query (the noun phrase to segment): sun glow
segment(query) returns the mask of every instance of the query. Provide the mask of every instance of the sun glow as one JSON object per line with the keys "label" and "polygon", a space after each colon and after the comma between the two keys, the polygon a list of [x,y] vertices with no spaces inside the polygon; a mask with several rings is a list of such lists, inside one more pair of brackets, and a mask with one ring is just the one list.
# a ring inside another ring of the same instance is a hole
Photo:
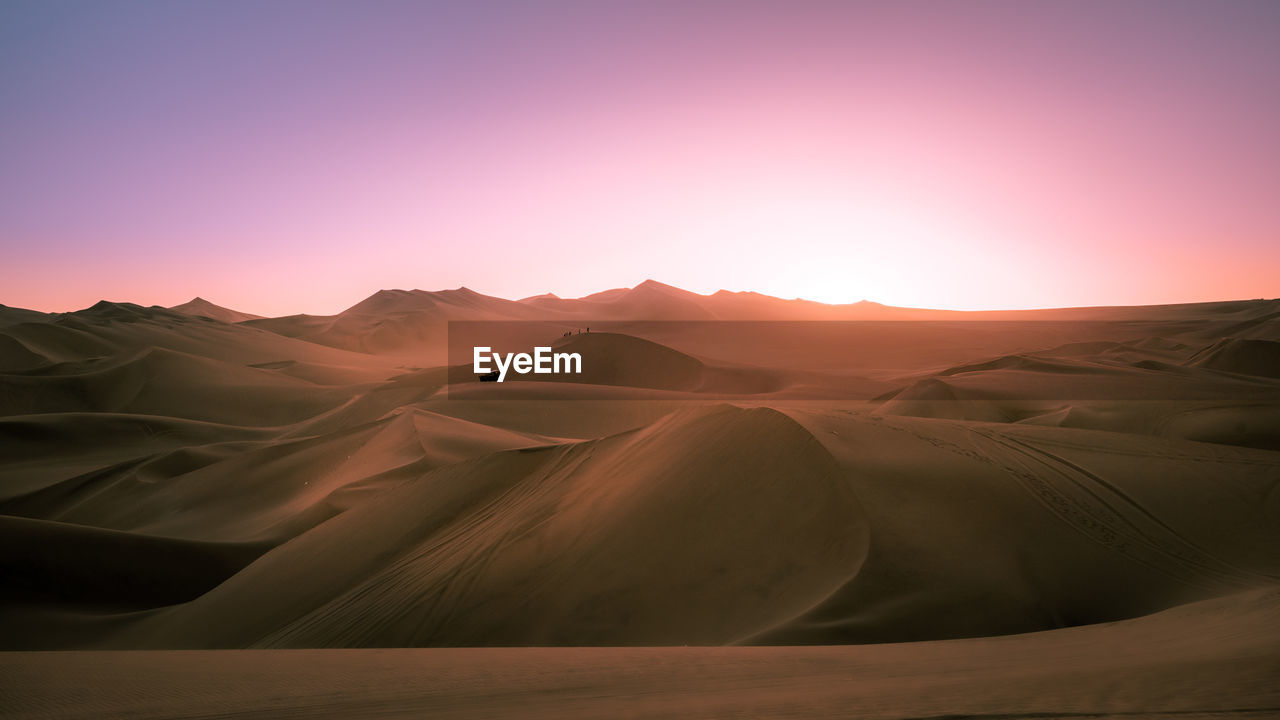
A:
{"label": "sun glow", "polygon": [[[965,251],[985,240],[969,218],[930,200],[893,197],[883,193],[806,188],[799,190],[755,192],[720,198],[689,209],[672,231],[691,255],[710,266],[726,267],[727,274],[756,275],[766,268],[760,292],[834,303],[904,296],[904,284],[937,283],[944,267],[966,264]],[[722,251],[725,247],[736,248],[730,257]]]}

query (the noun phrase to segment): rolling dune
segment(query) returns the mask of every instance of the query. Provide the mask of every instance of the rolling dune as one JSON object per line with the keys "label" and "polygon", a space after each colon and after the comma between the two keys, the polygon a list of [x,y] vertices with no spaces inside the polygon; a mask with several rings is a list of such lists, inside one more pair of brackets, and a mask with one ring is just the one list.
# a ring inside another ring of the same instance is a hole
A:
{"label": "rolling dune", "polygon": [[[0,308],[0,634],[5,649],[129,649],[740,645],[762,677],[780,677],[776,658],[858,658],[885,683],[914,657],[999,662],[1009,648],[1063,655],[1099,684],[1110,655],[1074,643],[1124,648],[1128,671],[1173,679],[1160,651],[1196,637],[1209,674],[1276,657],[1219,630],[1233,607],[1260,619],[1280,579],[1280,382],[1273,371],[1275,301],[960,314],[859,304],[829,307],[744,293],[700,295],[652,282],[575,299],[541,296],[513,302],[469,291],[383,291],[333,317],[254,318],[195,300],[175,310],[109,302],[63,315]],[[582,376],[519,376],[484,384],[456,353],[470,354],[472,337],[517,349],[542,343],[584,358]],[[537,657],[614,694],[628,662],[650,674],[676,655],[633,655],[618,647]],[[956,700],[977,713],[1040,705]],[[197,672],[205,656],[164,656],[182,673]],[[332,678],[331,655],[296,655]],[[20,673],[42,660],[0,658]],[[863,648],[777,648],[781,645],[868,645]],[[1172,708],[1220,707],[1197,699]]]}
{"label": "rolling dune", "polygon": [[[866,549],[866,532],[854,494],[838,480],[830,455],[805,431],[776,410],[717,407],[682,411],[646,428],[597,441],[494,455],[431,473],[407,483],[276,550],[201,600],[149,618],[117,642],[150,646],[327,646],[607,644],[721,644],[737,640],[804,610],[857,570]],[[222,618],[240,618],[250,606],[256,619],[240,633]],[[328,558],[323,572],[301,559],[318,555]]]}

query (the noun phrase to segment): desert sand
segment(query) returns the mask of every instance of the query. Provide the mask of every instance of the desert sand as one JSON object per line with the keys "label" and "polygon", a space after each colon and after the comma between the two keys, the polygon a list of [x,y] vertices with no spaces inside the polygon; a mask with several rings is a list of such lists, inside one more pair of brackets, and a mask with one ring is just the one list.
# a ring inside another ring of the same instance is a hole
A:
{"label": "desert sand", "polygon": [[[781,300],[748,292],[700,295],[652,281],[572,300],[546,295],[512,301],[468,291],[381,291],[335,316],[258,317],[198,299],[170,309],[104,301],[82,311],[50,314],[0,306],[0,650],[0,702],[13,717],[419,716],[745,716],[1252,717],[1280,713],[1280,353],[1280,300],[976,313]],[[584,374],[480,383],[465,361],[476,338],[499,347],[541,343],[584,356]]]}
{"label": "desert sand", "polygon": [[1280,640],[1280,600],[1275,591],[1258,591],[1187,605],[1136,620],[1007,637],[870,646],[748,648],[482,648],[436,649],[0,653],[0,702],[12,718],[417,718],[588,718],[611,717],[698,718],[789,718],[854,717],[878,720],[917,718],[1185,718],[1189,720],[1275,717],[1280,711],[1276,647]]}

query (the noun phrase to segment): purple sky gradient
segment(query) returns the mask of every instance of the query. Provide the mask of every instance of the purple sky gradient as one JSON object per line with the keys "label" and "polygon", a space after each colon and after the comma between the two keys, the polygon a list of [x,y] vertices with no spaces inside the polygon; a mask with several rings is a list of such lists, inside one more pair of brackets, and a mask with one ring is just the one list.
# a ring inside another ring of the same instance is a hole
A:
{"label": "purple sky gradient", "polygon": [[1261,1],[987,2],[288,2],[0,2],[0,303],[46,310],[74,310],[102,298],[169,305],[197,296],[263,315],[336,312],[382,287],[467,287],[511,298],[551,291],[570,297],[652,278],[704,293],[723,288],[838,302],[871,299],[891,304],[965,309],[1171,302],[1280,296],[1280,2]]}

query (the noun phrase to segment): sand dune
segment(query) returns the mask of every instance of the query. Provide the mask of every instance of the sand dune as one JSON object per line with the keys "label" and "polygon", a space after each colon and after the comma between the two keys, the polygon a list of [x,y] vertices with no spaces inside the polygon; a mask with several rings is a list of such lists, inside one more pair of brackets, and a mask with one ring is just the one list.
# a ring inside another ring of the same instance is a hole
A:
{"label": "sand dune", "polygon": [[39,319],[16,323],[5,327],[0,335],[4,339],[4,354],[0,358],[5,363],[3,370],[25,370],[56,363],[69,362],[108,355],[116,349],[110,342],[97,337],[87,329],[74,328],[70,322],[53,322],[41,316]]}
{"label": "sand dune", "polygon": [[8,306],[0,303],[0,327],[5,327],[14,324],[44,318],[46,314],[38,311]]}
{"label": "sand dune", "polygon": [[1198,353],[1189,360],[1189,365],[1240,374],[1260,376],[1272,378],[1280,378],[1280,342],[1268,340],[1229,338],[1220,341]]}
{"label": "sand dune", "polygon": [[[21,322],[0,326],[0,334],[55,363],[75,362],[137,352],[152,347],[239,364],[276,362],[284,360],[303,361],[335,366],[367,369],[370,377],[387,377],[400,363],[363,354],[347,352],[311,343],[300,342],[275,333],[255,329],[246,324],[232,325],[156,307],[146,308],[132,304],[101,302],[90,308],[72,313],[27,315]],[[0,373],[10,368],[0,366]]]}
{"label": "sand dune", "polygon": [[[638,337],[610,332],[591,332],[557,339],[548,346],[555,352],[581,356],[581,372],[572,374],[522,375],[511,373],[504,384],[485,387],[485,393],[506,396],[516,382],[544,382],[643,388],[706,394],[750,395],[777,392],[793,382],[786,373],[766,368],[709,363],[661,344]],[[472,383],[477,379],[468,363],[451,369],[451,384]]]}
{"label": "sand dune", "polygon": [[554,386],[543,383],[520,383],[512,386],[509,399],[473,398],[468,391],[488,392],[477,383],[453,388],[448,394],[439,394],[420,405],[425,409],[484,425],[524,432],[534,432],[567,440],[593,439],[645,426],[673,412],[715,400],[692,399],[687,395],[627,388],[624,395],[615,387],[579,385]]}
{"label": "sand dune", "polygon": [[[861,573],[804,617],[757,638],[760,643],[811,643],[892,641],[1019,632],[1117,619],[1227,592],[1274,583],[1280,575],[1280,560],[1271,550],[1280,539],[1277,509],[1268,504],[1280,479],[1273,452],[1086,431],[906,418],[882,418],[839,411],[788,411],[829,449],[847,473],[872,527],[872,550]],[[1207,501],[1215,504],[1211,518],[1201,511]],[[1234,488],[1229,499],[1219,493],[1224,484]]]}
{"label": "sand dune", "polygon": [[[592,332],[587,334],[571,336],[552,345],[555,351],[581,354],[583,361],[583,374],[570,376],[551,376],[551,379],[583,384],[610,385],[683,391],[718,397],[769,396],[775,399],[814,397],[845,400],[870,398],[889,387],[884,383],[851,375],[763,367],[708,358],[696,358],[662,344],[622,334]],[[732,351],[723,347],[720,352]]]}
{"label": "sand dune", "polygon": [[448,397],[471,400],[515,400],[549,402],[559,400],[699,400],[767,397],[774,400],[819,399],[843,400],[871,398],[894,386],[887,383],[851,374],[767,367],[695,357],[641,337],[611,332],[595,332],[572,334],[547,341],[556,327],[522,323],[511,330],[493,330],[488,323],[453,330],[457,335],[450,345],[470,351],[472,334],[477,344],[498,336],[506,347],[524,349],[548,341],[551,352],[575,354],[581,357],[581,372],[543,375],[509,373],[501,384],[480,384],[469,357],[457,356],[459,363],[450,367]]}
{"label": "sand dune", "polygon": [[7,515],[45,518],[91,526],[142,532],[176,538],[279,543],[348,508],[356,496],[393,485],[437,467],[503,449],[547,443],[543,437],[495,429],[420,411],[406,410],[375,422],[324,436],[293,440],[247,440],[214,442],[147,454],[11,496],[0,505]]}
{"label": "sand dune", "polygon": [[[56,315],[0,307],[0,532],[5,538],[0,634],[9,648],[349,647],[443,645],[857,644],[1001,635],[1115,621],[1280,583],[1275,485],[1280,479],[1280,382],[1274,374],[1274,301],[952,315],[874,305],[828,306],[743,293],[697,294],[649,282],[577,299],[541,296],[513,302],[469,291],[383,291],[335,316],[236,320],[116,302]],[[478,383],[470,366],[448,367],[447,335],[470,352],[464,329],[522,349],[541,343],[584,355],[583,376]]]}
{"label": "sand dune", "polygon": [[[251,562],[266,549],[265,545],[193,542],[87,527],[82,525],[0,516],[0,567],[6,575],[6,602],[32,604],[49,602],[120,609],[155,607],[190,600],[208,591]],[[10,625],[10,642],[29,635]]]}
{"label": "sand dune", "polygon": [[[1280,581],[1275,512],[1264,500],[1275,492],[1280,464],[1271,453],[1063,430],[902,419],[890,421],[847,412],[746,410],[723,406],[681,411],[645,428],[597,441],[494,455],[429,472],[430,464],[407,465],[399,483],[278,548],[197,600],[140,619],[95,642],[126,647],[616,644],[830,643],[898,641],[1022,632],[1117,619]],[[385,458],[407,428],[400,418],[363,452]],[[232,516],[215,495],[193,503],[209,518]],[[245,489],[219,489],[253,508],[272,507]],[[140,528],[163,536],[201,524],[197,514],[171,527]],[[352,485],[339,474],[310,492],[320,496]],[[1216,492],[1224,481],[1236,489],[1231,506]],[[1198,512],[1206,501],[1217,507],[1211,519]],[[224,538],[253,539],[222,527]]]}
{"label": "sand dune", "polygon": [[695,390],[703,384],[707,366],[695,358],[662,345],[631,336],[607,333],[570,336],[552,345],[557,352],[580,354],[583,358],[583,373],[577,376],[551,376],[557,379],[564,378],[588,384],[619,385],[684,390]]}
{"label": "sand dune", "polygon": [[48,365],[51,361],[48,356],[42,354],[10,335],[0,335],[0,367],[10,371],[23,371]]}
{"label": "sand dune", "polygon": [[6,378],[4,409],[15,415],[43,412],[102,412],[168,416],[198,420],[270,426],[295,422],[337,405],[342,399],[341,394],[317,389],[312,383],[262,369],[247,367],[158,348],[149,348],[131,356],[60,365]]}
{"label": "sand dune", "polygon": [[[826,451],[795,423],[774,411],[721,408],[682,412],[645,429],[594,442],[495,455],[425,475],[355,509],[271,553],[199,600],[146,619],[115,641],[128,646],[302,646],[608,644],[716,644],[734,641],[804,610],[856,571],[867,546],[856,499],[835,477],[836,469]],[[323,573],[300,559],[318,554],[328,558]],[[238,617],[253,606],[252,621],[229,625],[217,618]]]}
{"label": "sand dune", "polygon": [[222,443],[241,443],[264,442],[274,437],[273,430],[146,415],[97,412],[93,413],[44,413],[0,418],[0,495],[5,501],[84,474],[128,464],[155,454]]}
{"label": "sand dune", "polygon": [[497,648],[289,651],[0,653],[0,675],[12,680],[0,692],[8,716],[30,720],[49,718],[346,718],[357,716],[396,718],[595,718],[618,715],[672,718],[743,717],[828,718],[854,715],[871,720],[935,718],[1184,718],[1198,720],[1272,717],[1280,706],[1276,682],[1280,636],[1280,600],[1274,591],[1247,593],[1195,604],[1124,622],[1000,638],[855,647],[765,648]]}
{"label": "sand dune", "polygon": [[919,378],[903,378],[911,384],[881,396],[878,414],[1051,425],[1173,437],[1269,449],[1280,447],[1280,430],[1275,409],[1280,406],[1280,385],[1265,376],[1270,367],[1265,356],[1273,344],[1267,341],[1226,339],[1202,349],[1162,338],[1149,338],[1133,342],[1072,344],[1030,354],[1007,356],[953,367]]}
{"label": "sand dune", "polygon": [[262,318],[262,316],[241,312],[217,305],[198,296],[185,303],[170,307],[170,310],[193,316],[203,317],[228,323],[235,323]]}

